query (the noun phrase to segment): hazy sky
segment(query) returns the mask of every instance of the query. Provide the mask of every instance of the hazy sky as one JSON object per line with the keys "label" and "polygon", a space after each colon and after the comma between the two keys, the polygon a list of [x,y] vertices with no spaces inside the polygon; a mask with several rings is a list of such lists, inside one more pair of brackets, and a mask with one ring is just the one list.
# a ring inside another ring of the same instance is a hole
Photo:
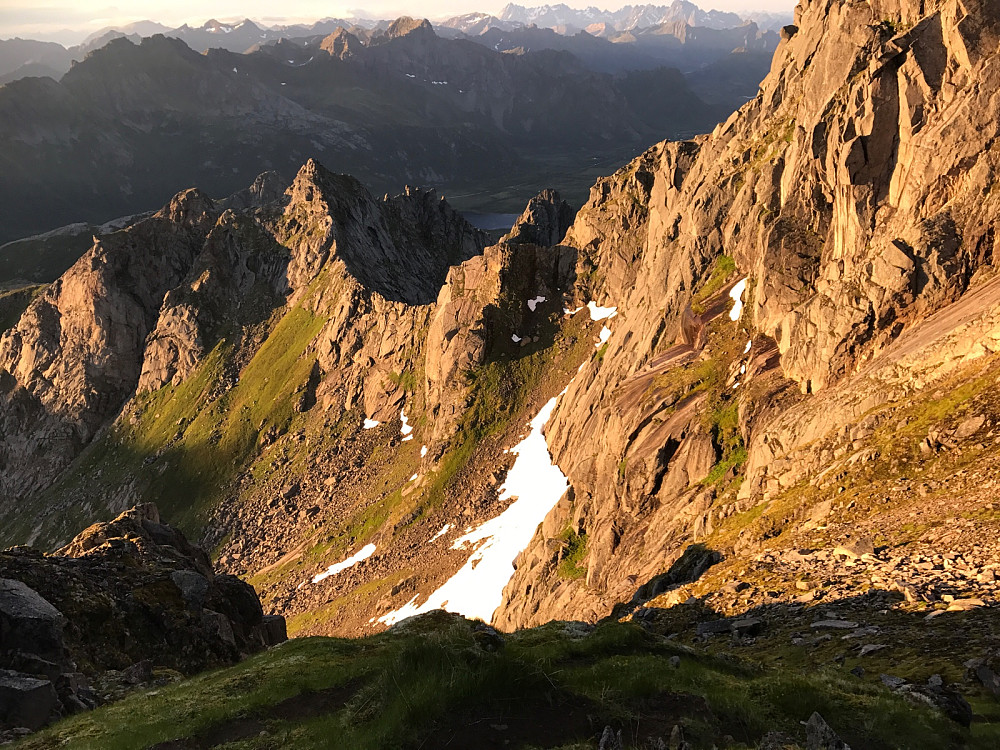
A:
{"label": "hazy sky", "polygon": [[[27,38],[45,38],[72,44],[96,29],[143,19],[149,19],[175,26],[185,22],[200,24],[212,17],[222,20],[249,17],[269,24],[286,21],[317,20],[321,18],[357,15],[378,18],[388,18],[406,15],[427,17],[433,20],[461,13],[479,11],[497,13],[508,0],[374,0],[364,5],[364,10],[356,10],[357,0],[347,0],[341,4],[327,0],[201,0],[158,0],[112,5],[103,0],[0,0],[0,38],[19,36]],[[702,7],[731,11],[767,10],[790,11],[794,6],[794,0],[704,0],[696,3]],[[592,4],[603,8],[618,7],[627,4],[639,4],[643,1],[608,3],[569,0],[564,4],[581,8]],[[544,5],[542,1],[521,0],[518,4],[525,6]],[[669,5],[671,0],[651,0],[652,4]]]}

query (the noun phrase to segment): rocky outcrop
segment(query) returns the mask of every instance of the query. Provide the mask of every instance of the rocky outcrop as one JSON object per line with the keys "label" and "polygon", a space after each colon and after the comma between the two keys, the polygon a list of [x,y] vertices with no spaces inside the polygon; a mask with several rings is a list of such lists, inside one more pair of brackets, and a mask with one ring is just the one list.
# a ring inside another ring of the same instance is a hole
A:
{"label": "rocky outcrop", "polygon": [[573,221],[575,211],[560,197],[557,191],[546,189],[531,199],[509,234],[503,240],[519,244],[530,244],[545,247],[555,246],[561,243]]}
{"label": "rocky outcrop", "polygon": [[283,618],[264,615],[254,589],[234,577],[215,574],[208,556],[173,528],[161,523],[155,506],[145,505],[128,511],[109,523],[94,524],[51,557],[23,546],[0,553],[0,731],[20,727],[36,730],[53,718],[94,707],[123,686],[153,682],[153,669],[171,669],[185,674],[228,663],[285,639]]}
{"label": "rocky outcrop", "polygon": [[[451,436],[455,422],[464,412],[468,387],[463,376],[497,353],[526,346],[536,341],[541,326],[548,314],[537,306],[545,303],[561,303],[565,292],[573,287],[576,252],[570,247],[554,247],[565,233],[572,211],[555,190],[546,190],[533,198],[508,235],[481,255],[451,269],[437,298],[427,337],[426,369],[429,412],[433,419],[433,438],[439,441]],[[536,306],[527,301],[540,299]]]}
{"label": "rocky outcrop", "polygon": [[185,380],[224,336],[234,337],[242,344],[239,334],[243,327],[259,323],[284,301],[289,286],[285,278],[291,257],[287,249],[280,245],[252,218],[226,210],[210,233],[182,283],[164,295],[156,326],[147,337],[137,389],[138,394],[153,391],[169,383],[176,385]]}
{"label": "rocky outcrop", "polygon": [[260,174],[249,187],[237,192],[225,199],[219,201],[219,206],[224,209],[232,209],[236,211],[243,211],[264,206],[279,201],[285,192],[287,185],[275,171],[269,171]]}
{"label": "rocky outcrop", "polygon": [[[739,438],[747,446],[749,479],[739,492],[743,510],[771,496],[764,474],[785,473],[785,489],[823,464],[800,464],[787,450],[845,426],[912,376],[919,385],[934,379],[898,370],[898,351],[905,351],[913,366],[942,374],[957,351],[969,351],[972,338],[958,330],[971,320],[946,310],[934,336],[915,333],[934,312],[968,297],[973,317],[988,314],[988,301],[970,296],[993,264],[999,199],[992,187],[999,160],[991,145],[998,133],[995,85],[1000,14],[985,3],[891,1],[862,3],[817,0],[800,4],[757,97],[708,136],[686,143],[661,144],[594,188],[564,242],[580,250],[581,293],[618,310],[604,358],[587,366],[571,386],[548,429],[549,446],[573,487],[572,501],[559,506],[520,562],[501,623],[512,627],[564,616],[600,616],[616,601],[626,601],[655,565],[664,571],[686,543],[711,530],[709,508],[723,501],[725,485],[704,482],[704,467],[688,458],[702,451],[722,471],[740,460],[720,439],[725,408],[739,410]],[[722,273],[721,256],[734,259],[729,285],[746,276],[746,308],[738,320],[710,326],[716,341],[695,343],[693,356],[673,347],[690,344],[691,309],[710,305],[696,295]],[[587,579],[560,581],[549,538],[568,522],[588,537]],[[872,387],[847,379],[868,363],[881,363],[896,387]],[[726,393],[697,378],[687,356],[720,371]],[[849,410],[831,411],[823,393],[841,386],[857,404]],[[653,462],[658,483],[633,482],[630,467],[637,461]],[[975,357],[993,352],[994,332],[983,318]],[[676,400],[691,388],[708,392],[705,407]],[[687,408],[698,414],[687,433],[670,432]],[[907,347],[901,337],[913,329],[921,346]]]}

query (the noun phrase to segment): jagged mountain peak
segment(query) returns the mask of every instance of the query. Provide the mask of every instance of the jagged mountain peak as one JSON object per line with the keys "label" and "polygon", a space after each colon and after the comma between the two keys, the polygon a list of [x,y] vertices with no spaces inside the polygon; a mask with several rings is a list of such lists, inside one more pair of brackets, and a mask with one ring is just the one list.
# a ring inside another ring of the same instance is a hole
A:
{"label": "jagged mountain peak", "polygon": [[484,243],[484,236],[473,228],[434,192],[407,187],[403,193],[385,201],[377,200],[355,177],[331,172],[314,159],[309,159],[299,171],[287,193],[288,203],[283,216],[279,236],[310,248],[302,269],[295,268],[290,274],[312,276],[330,258],[342,260],[350,274],[364,286],[388,299],[426,305],[435,298],[449,266],[480,252]]}
{"label": "jagged mountain peak", "polygon": [[393,39],[403,37],[426,39],[437,37],[430,22],[426,19],[417,19],[406,16],[403,16],[393,21],[386,31],[386,38]]}
{"label": "jagged mountain peak", "polygon": [[355,54],[364,46],[359,38],[350,32],[342,26],[338,26],[336,30],[323,39],[319,47],[332,56],[344,59]]}
{"label": "jagged mountain peak", "polygon": [[509,233],[503,238],[503,242],[525,243],[548,247],[560,244],[573,221],[575,212],[569,204],[562,199],[558,191],[547,188],[531,199]]}
{"label": "jagged mountain peak", "polygon": [[218,214],[218,210],[214,200],[197,188],[191,188],[180,192],[155,214],[156,217],[165,219],[180,225],[203,225],[214,220]]}
{"label": "jagged mountain peak", "polygon": [[250,186],[238,192],[219,202],[220,207],[241,210],[262,206],[279,201],[283,198],[288,185],[276,171],[270,170],[259,174]]}

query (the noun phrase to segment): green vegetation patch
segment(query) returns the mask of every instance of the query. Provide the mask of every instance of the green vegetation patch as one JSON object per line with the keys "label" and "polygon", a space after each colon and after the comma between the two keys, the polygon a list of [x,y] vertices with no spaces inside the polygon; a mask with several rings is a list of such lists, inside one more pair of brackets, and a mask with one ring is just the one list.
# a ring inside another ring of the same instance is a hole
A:
{"label": "green vegetation patch", "polygon": [[46,285],[38,285],[26,286],[13,289],[0,289],[0,333],[15,326],[31,302],[45,290]]}
{"label": "green vegetation patch", "polygon": [[827,670],[795,672],[697,652],[630,624],[606,623],[594,629],[571,623],[554,623],[501,638],[459,617],[436,612],[402,624],[390,632],[354,641],[323,638],[296,639],[233,667],[214,671],[67,719],[24,740],[19,746],[29,750],[48,748],[131,750],[169,742],[178,747],[277,748],[409,748],[455,746],[567,747],[596,748],[605,726],[623,730],[627,748],[647,746],[679,725],[693,747],[753,748],[769,730],[785,731],[805,747],[803,722],[817,710],[852,747],[937,748],[970,746],[970,737],[930,708],[910,704],[881,687],[843,678]]}
{"label": "green vegetation patch", "polygon": [[704,302],[721,290],[736,271],[736,264],[732,257],[725,255],[720,255],[715,261],[709,277],[692,298],[691,307],[696,314],[705,313]]}
{"label": "green vegetation patch", "polygon": [[557,571],[560,576],[567,579],[578,579],[586,576],[588,568],[586,563],[587,553],[587,533],[579,533],[573,528],[568,525],[558,538],[563,544],[560,562]]}

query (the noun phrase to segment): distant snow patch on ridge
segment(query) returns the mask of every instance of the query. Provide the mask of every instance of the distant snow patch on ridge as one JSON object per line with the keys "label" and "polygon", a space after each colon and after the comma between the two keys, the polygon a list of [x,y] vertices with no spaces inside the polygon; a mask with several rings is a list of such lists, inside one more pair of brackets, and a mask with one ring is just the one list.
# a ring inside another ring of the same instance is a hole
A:
{"label": "distant snow patch on ridge", "polygon": [[591,300],[587,305],[592,321],[598,321],[608,319],[617,315],[617,307],[601,307]]}
{"label": "distant snow patch on ridge", "polygon": [[363,429],[368,430],[373,429],[379,426],[380,422],[376,420],[370,418],[366,418],[363,425]]}
{"label": "distant snow patch on ridge", "polygon": [[401,427],[400,432],[404,437],[409,435],[413,432],[413,427],[408,423],[408,419],[403,410],[402,409],[400,413]]}
{"label": "distant snow patch on ridge", "polygon": [[353,566],[371,556],[376,550],[376,545],[372,544],[368,544],[355,554],[340,562],[332,565],[324,572],[313,577],[312,583],[317,583],[327,578]]}
{"label": "distant snow patch on ridge", "polygon": [[378,618],[379,623],[390,625],[408,617],[440,608],[489,623],[502,601],[503,589],[514,573],[513,561],[527,546],[539,525],[569,487],[566,477],[552,461],[545,438],[542,432],[558,401],[558,396],[549,400],[539,413],[530,423],[531,431],[512,451],[517,457],[500,489],[499,501],[515,498],[505,511],[455,540],[452,549],[465,549],[469,544],[480,543],[463,567],[450,579],[418,606],[416,596],[401,608]]}
{"label": "distant snow patch on ridge", "polygon": [[732,289],[729,296],[733,299],[734,305],[730,313],[730,320],[735,322],[739,320],[742,314],[743,306],[743,296],[745,292],[748,280],[744,278],[737,283]]}

